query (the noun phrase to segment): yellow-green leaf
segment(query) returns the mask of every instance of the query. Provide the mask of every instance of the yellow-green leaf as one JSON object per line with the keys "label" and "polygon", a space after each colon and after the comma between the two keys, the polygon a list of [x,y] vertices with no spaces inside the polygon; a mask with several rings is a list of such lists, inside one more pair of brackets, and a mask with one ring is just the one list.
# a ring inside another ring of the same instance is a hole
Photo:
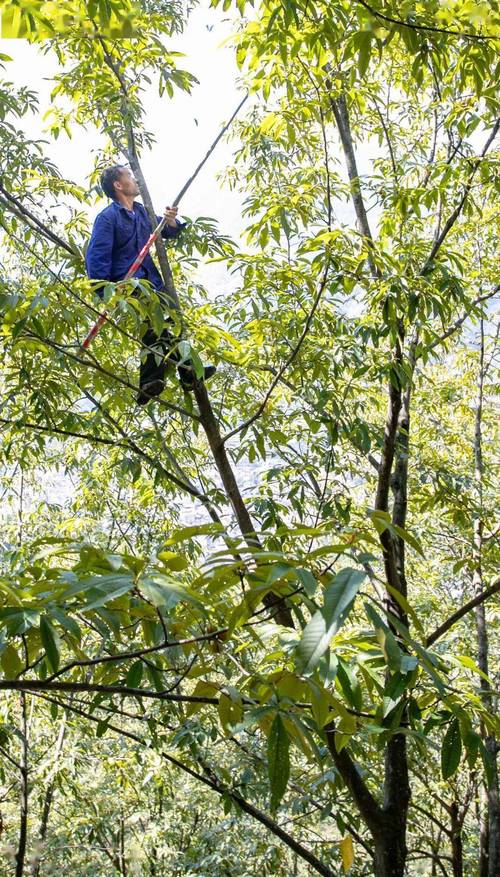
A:
{"label": "yellow-green leaf", "polygon": [[344,873],[348,873],[354,862],[354,850],[351,835],[346,835],[339,843],[343,867]]}

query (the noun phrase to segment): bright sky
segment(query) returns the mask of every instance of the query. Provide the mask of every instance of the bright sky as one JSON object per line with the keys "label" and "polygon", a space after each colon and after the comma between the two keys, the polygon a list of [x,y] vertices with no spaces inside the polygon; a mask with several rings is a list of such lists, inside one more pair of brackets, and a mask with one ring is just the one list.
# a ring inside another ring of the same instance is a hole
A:
{"label": "bright sky", "polygon": [[[231,47],[221,45],[232,33],[229,20],[209,7],[207,0],[191,16],[185,34],[172,40],[169,47],[186,55],[178,63],[197,77],[200,83],[190,96],[176,90],[174,98],[159,98],[153,87],[146,91],[144,104],[147,115],[147,128],[155,134],[157,142],[149,154],[144,154],[142,164],[158,212],[172,200],[190,176],[213,141],[224,122],[229,119],[244,93],[237,85],[238,72]],[[217,218],[222,233],[236,237],[241,229],[241,199],[239,194],[219,185],[215,176],[232,161],[233,145],[220,142],[180,206],[190,217],[209,216]],[[22,40],[0,40],[0,52],[8,55],[14,60],[7,64],[6,78],[18,86],[24,85],[39,93],[40,113],[22,120],[22,126],[31,138],[42,139],[45,123],[42,118],[50,105],[51,79],[57,71],[57,62],[53,56],[42,53],[37,46]],[[99,144],[98,135],[75,127],[70,141],[64,133],[46,146],[46,151],[64,176],[84,186],[93,164],[92,150]],[[226,275],[219,265],[205,266],[199,280],[220,286]],[[92,216],[106,205],[104,201],[93,212]]]}

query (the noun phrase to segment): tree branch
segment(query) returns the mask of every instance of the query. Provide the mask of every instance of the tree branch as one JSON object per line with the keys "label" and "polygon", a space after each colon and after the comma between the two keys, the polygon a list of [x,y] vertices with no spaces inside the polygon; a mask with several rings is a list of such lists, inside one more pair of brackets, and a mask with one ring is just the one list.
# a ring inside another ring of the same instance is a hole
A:
{"label": "tree branch", "polygon": [[31,222],[35,224],[40,232],[53,243],[66,251],[72,256],[79,255],[66,242],[53,232],[33,214],[29,210],[23,206],[21,202],[5,189],[0,181],[0,190],[7,201],[11,211],[17,215],[21,214],[21,218],[28,218]]}
{"label": "tree branch", "polygon": [[336,767],[350,792],[359,811],[374,838],[379,834],[383,823],[383,814],[379,803],[369,790],[356,767],[355,763],[345,748],[337,751],[335,740],[335,728],[332,723],[325,727],[327,745]]}
{"label": "tree branch", "polygon": [[344,153],[349,178],[351,186],[351,196],[356,215],[359,231],[363,236],[368,247],[368,252],[367,256],[372,276],[376,278],[380,275],[374,259],[374,240],[370,227],[362,193],[350,125],[349,113],[344,93],[335,98],[331,96],[330,90],[331,84],[327,78],[326,85],[330,104],[338,129]]}
{"label": "tree branch", "polygon": [[428,636],[425,643],[427,648],[432,645],[463,617],[479,605],[500,591],[500,579],[489,588],[476,596],[465,604],[454,613]]}
{"label": "tree branch", "polygon": [[227,627],[210,633],[182,640],[174,641],[164,640],[158,645],[123,653],[107,655],[93,659],[80,660],[76,660],[69,663],[60,668],[57,672],[50,676],[45,681],[50,682],[72,669],[76,667],[89,667],[99,665],[105,663],[111,663],[140,658],[147,654],[151,654],[166,649],[193,644],[200,642],[211,641],[218,638],[223,634],[227,632]]}
{"label": "tree branch", "polygon": [[226,443],[228,440],[248,427],[258,419],[262,414],[275,388],[281,379],[284,373],[294,360],[299,352],[302,345],[309,331],[310,326],[315,313],[318,307],[327,282],[330,265],[328,262],[326,268],[312,307],[306,319],[303,330],[299,338],[297,343],[271,383],[265,396],[257,409],[252,416],[221,438],[222,443]]}
{"label": "tree branch", "polygon": [[491,144],[495,139],[500,127],[500,118],[495,124],[490,135],[487,140],[479,157],[473,162],[473,166],[471,171],[462,196],[458,204],[444,225],[442,230],[437,236],[434,242],[428,257],[420,273],[423,275],[426,273],[448,234],[460,215],[472,187],[473,179],[477,171]]}
{"label": "tree branch", "polygon": [[411,30],[423,32],[432,32],[436,33],[456,36],[463,39],[480,41],[498,40],[498,36],[483,35],[470,32],[457,31],[426,24],[422,25],[412,22],[406,21],[389,16],[375,9],[364,0],[357,0],[364,8],[377,18]]}
{"label": "tree branch", "polygon": [[62,435],[69,437],[79,438],[90,442],[94,442],[110,446],[127,448],[130,445],[111,439],[105,439],[96,435],[80,433],[75,431],[64,430],[54,426],[46,426],[25,421],[2,418],[0,416],[0,423],[20,428],[21,427],[46,432],[51,434]]}
{"label": "tree branch", "polygon": [[438,338],[426,347],[419,355],[420,357],[423,352],[429,352],[444,341],[458,330],[469,317],[472,309],[483,302],[488,300],[496,295],[500,292],[500,283],[493,290],[478,297],[469,305],[469,309],[463,314]]}

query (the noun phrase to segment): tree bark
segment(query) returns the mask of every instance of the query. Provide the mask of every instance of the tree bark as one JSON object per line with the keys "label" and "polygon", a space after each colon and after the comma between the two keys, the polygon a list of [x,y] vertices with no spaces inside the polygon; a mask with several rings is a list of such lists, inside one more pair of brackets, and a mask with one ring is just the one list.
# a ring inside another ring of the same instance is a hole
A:
{"label": "tree bark", "polygon": [[459,808],[457,802],[453,801],[450,808],[451,826],[451,849],[452,857],[453,877],[463,877],[463,855],[462,832],[462,821],[459,814]]}
{"label": "tree bark", "polygon": [[[499,783],[497,761],[497,742],[495,736],[487,732],[483,726],[482,732],[484,743],[491,762],[491,778],[489,783],[485,780],[480,828],[479,872],[481,877],[496,877],[500,872],[500,814]],[[485,364],[485,350],[484,319],[480,320],[480,338],[479,369],[477,381],[477,399],[475,421],[474,448],[474,471],[479,511],[475,516],[473,526],[473,589],[476,596],[484,590],[482,561],[484,520],[482,516],[483,496],[483,480],[482,419],[484,392]],[[489,668],[489,647],[485,603],[476,606],[477,662],[480,669],[487,677]],[[486,709],[490,711],[494,710],[494,701],[489,680],[481,677],[480,682],[481,698]]]}
{"label": "tree bark", "polygon": [[330,103],[342,144],[349,179],[351,186],[351,196],[356,215],[358,229],[364,237],[368,246],[368,263],[373,277],[378,277],[379,273],[374,260],[373,254],[374,244],[362,193],[352,137],[348,108],[344,93],[335,98],[329,95]]}
{"label": "tree bark", "polygon": [[[55,776],[62,748],[66,726],[66,714],[64,714],[57,739],[54,754],[53,774],[47,786],[44,798],[41,819],[39,837],[39,841],[42,848],[47,835],[48,825],[55,789]],[[38,853],[33,861],[31,871],[33,877],[39,877],[41,861],[41,853]]]}
{"label": "tree bark", "polygon": [[27,839],[29,792],[28,782],[29,780],[29,769],[28,760],[29,756],[28,731],[26,696],[25,692],[20,692],[21,718],[21,746],[20,769],[20,821],[18,847],[15,859],[16,866],[15,871],[15,877],[23,877],[24,873],[26,855]]}
{"label": "tree bark", "polygon": [[[200,412],[200,421],[204,430],[221,480],[236,517],[240,531],[249,545],[254,547],[260,544],[223,443],[218,423],[212,408],[206,388],[203,382],[195,380],[194,393]],[[134,133],[131,123],[125,122],[127,145],[124,151],[136,178],[144,204],[154,228],[156,224],[156,216],[151,196],[140,163],[136,148]],[[156,242],[156,249],[163,281],[172,308],[178,311],[182,320],[182,311],[165,247],[161,237]],[[273,614],[279,624],[289,627],[294,627],[291,611],[282,598],[272,592],[264,597],[264,604],[274,610]],[[120,68],[120,64],[112,58],[101,39],[106,62],[117,78],[124,97],[124,118],[127,119],[126,105],[128,100],[128,84]],[[117,146],[118,142],[112,134],[108,132]]]}
{"label": "tree bark", "polygon": [[407,851],[405,837],[405,833],[401,834],[399,823],[394,825],[388,820],[385,824],[378,840],[375,840],[374,877],[403,877],[406,873],[405,863],[407,855]]}

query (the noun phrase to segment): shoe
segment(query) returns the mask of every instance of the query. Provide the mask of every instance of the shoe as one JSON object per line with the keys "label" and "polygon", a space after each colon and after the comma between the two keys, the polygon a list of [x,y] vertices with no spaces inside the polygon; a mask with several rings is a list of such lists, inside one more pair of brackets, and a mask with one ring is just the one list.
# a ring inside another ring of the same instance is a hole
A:
{"label": "shoe", "polygon": [[[193,390],[196,377],[191,366],[181,365],[178,368],[179,378],[182,388],[187,391]],[[210,379],[215,374],[217,370],[216,366],[212,365],[204,366],[204,374],[201,380],[206,381]]]}
{"label": "shoe", "polygon": [[165,386],[163,379],[157,379],[142,385],[136,398],[137,405],[146,405],[152,398],[161,394]]}

